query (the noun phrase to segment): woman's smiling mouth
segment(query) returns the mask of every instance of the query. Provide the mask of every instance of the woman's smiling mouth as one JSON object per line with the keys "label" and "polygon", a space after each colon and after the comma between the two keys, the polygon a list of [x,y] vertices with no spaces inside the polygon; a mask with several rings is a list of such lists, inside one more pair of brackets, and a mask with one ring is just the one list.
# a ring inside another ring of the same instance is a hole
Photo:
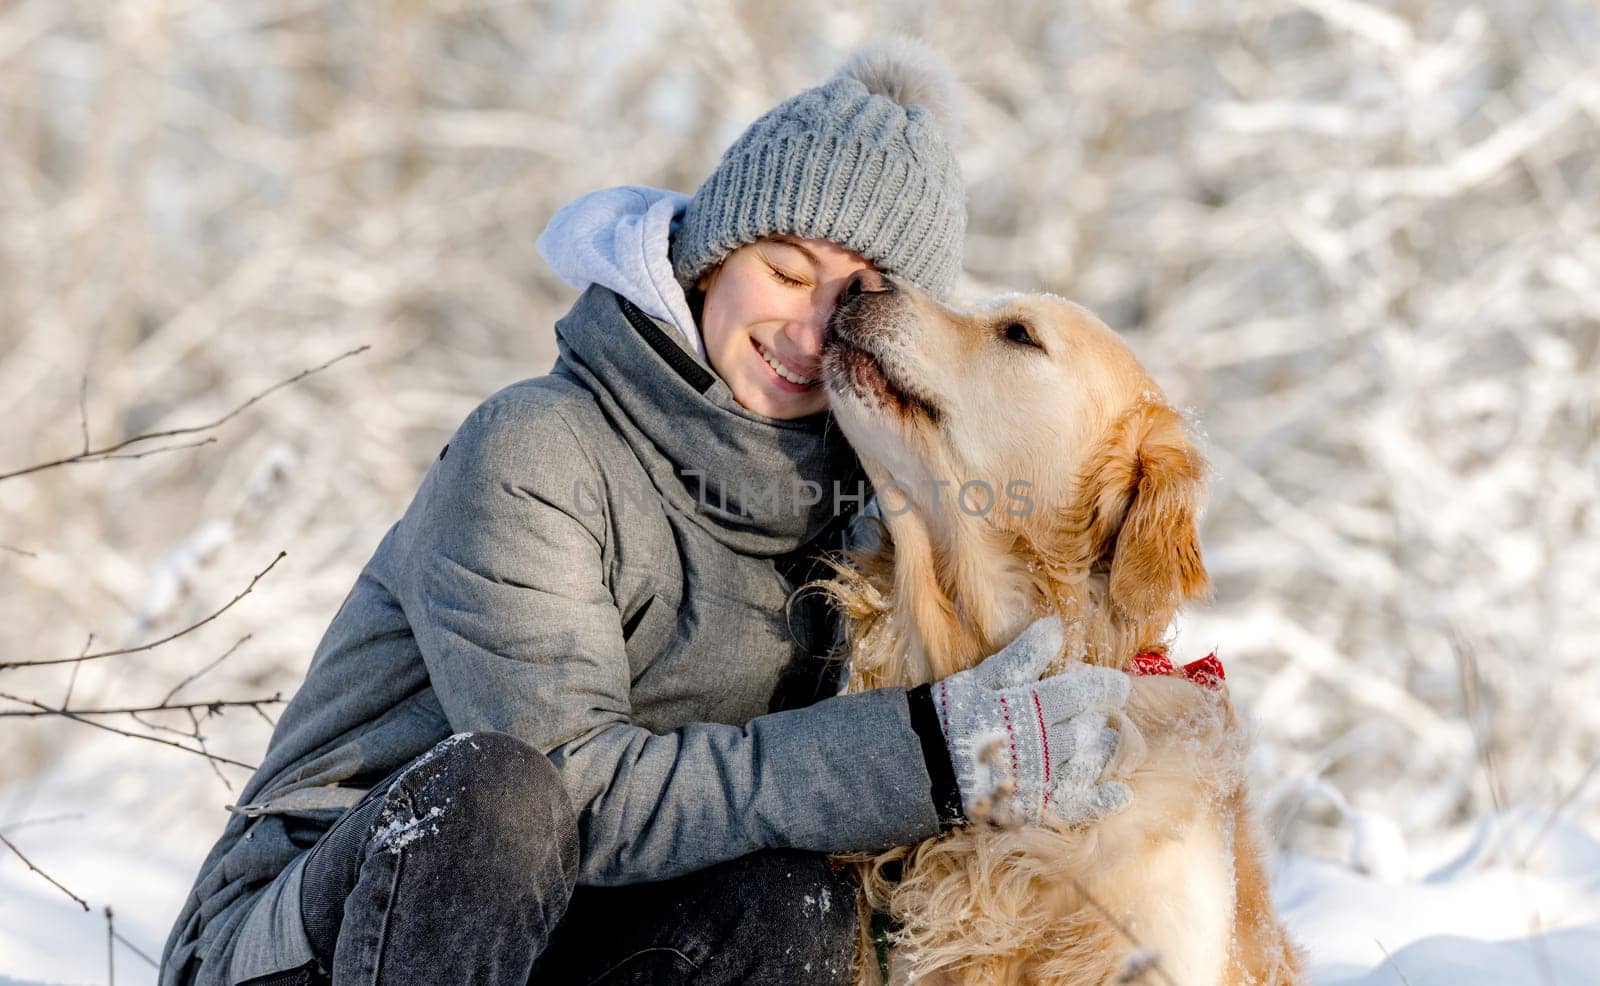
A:
{"label": "woman's smiling mouth", "polygon": [[751,336],[751,342],[756,354],[769,371],[769,379],[782,390],[791,393],[809,393],[819,385],[820,371],[811,376],[802,375],[777,358]]}

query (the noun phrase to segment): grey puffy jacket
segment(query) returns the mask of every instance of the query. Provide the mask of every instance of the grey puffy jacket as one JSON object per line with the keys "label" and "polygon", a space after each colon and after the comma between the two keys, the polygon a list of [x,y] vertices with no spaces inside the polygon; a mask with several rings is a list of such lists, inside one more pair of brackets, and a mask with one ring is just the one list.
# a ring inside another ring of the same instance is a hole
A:
{"label": "grey puffy jacket", "polygon": [[928,771],[902,688],[834,697],[830,673],[815,687],[792,689],[818,672],[812,657],[832,644],[816,619],[791,619],[786,562],[825,546],[839,504],[848,511],[857,487],[859,464],[827,417],[778,422],[745,410],[672,330],[605,286],[591,285],[556,327],[560,356],[550,374],[510,385],[470,413],[429,470],[406,513],[385,536],[331,623],[234,814],[204,863],[163,952],[162,984],[177,983],[186,962],[200,961],[199,983],[222,981],[239,921],[257,894],[369,785],[455,731],[509,732],[552,757],[580,812],[581,884],[618,884],[672,877],[767,846],[856,851],[918,841],[941,831]]}

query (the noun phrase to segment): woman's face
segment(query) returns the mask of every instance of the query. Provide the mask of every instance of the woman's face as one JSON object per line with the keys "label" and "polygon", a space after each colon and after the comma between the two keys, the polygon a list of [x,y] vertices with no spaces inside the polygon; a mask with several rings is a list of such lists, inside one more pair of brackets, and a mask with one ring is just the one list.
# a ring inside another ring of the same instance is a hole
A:
{"label": "woman's face", "polygon": [[712,367],[728,385],[735,400],[749,410],[776,419],[792,419],[819,412],[827,404],[819,367],[825,324],[852,273],[873,265],[852,251],[828,241],[782,234],[747,244],[729,254],[720,265],[702,276],[697,285],[705,296],[699,324]]}

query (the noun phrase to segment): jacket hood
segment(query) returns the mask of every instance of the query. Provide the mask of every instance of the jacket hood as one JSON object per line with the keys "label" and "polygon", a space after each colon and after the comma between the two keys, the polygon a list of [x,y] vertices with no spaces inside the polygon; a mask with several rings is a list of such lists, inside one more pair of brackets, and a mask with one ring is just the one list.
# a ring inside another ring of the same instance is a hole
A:
{"label": "jacket hood", "polygon": [[[594,394],[605,414],[640,460],[666,504],[736,551],[765,558],[785,554],[814,540],[836,517],[845,523],[861,505],[860,494],[870,492],[857,456],[827,411],[792,420],[773,419],[746,409],[735,400],[725,382],[687,354],[671,336],[672,325],[655,319],[620,293],[598,283],[592,284],[554,328],[560,355],[556,369],[575,376]],[[624,500],[636,491],[620,491]]]}
{"label": "jacket hood", "polygon": [[688,351],[707,363],[704,345],[681,286],[675,278],[669,254],[669,242],[691,199],[682,193],[645,186],[621,186],[588,193],[561,208],[552,217],[535,244],[549,266],[564,281],[581,292],[593,284],[601,284],[625,298],[649,316],[674,328]]}

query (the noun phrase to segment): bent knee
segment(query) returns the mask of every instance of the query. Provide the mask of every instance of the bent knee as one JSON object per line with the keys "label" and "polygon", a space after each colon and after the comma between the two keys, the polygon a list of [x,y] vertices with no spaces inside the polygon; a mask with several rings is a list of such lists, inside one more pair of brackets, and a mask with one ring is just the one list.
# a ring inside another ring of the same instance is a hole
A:
{"label": "bent knee", "polygon": [[430,829],[469,833],[493,846],[496,854],[515,856],[518,845],[543,856],[553,846],[566,870],[575,870],[578,837],[576,815],[558,771],[545,755],[521,740],[502,731],[460,732],[438,743],[396,779],[389,801],[406,801],[414,823],[426,823]]}
{"label": "bent knee", "polygon": [[552,799],[567,803],[567,793],[556,769],[547,757],[520,739],[504,732],[483,731],[457,733],[438,743],[408,768],[399,780],[414,793],[421,794],[444,788],[455,788],[452,798],[460,794],[468,803],[502,794],[530,800]]}

